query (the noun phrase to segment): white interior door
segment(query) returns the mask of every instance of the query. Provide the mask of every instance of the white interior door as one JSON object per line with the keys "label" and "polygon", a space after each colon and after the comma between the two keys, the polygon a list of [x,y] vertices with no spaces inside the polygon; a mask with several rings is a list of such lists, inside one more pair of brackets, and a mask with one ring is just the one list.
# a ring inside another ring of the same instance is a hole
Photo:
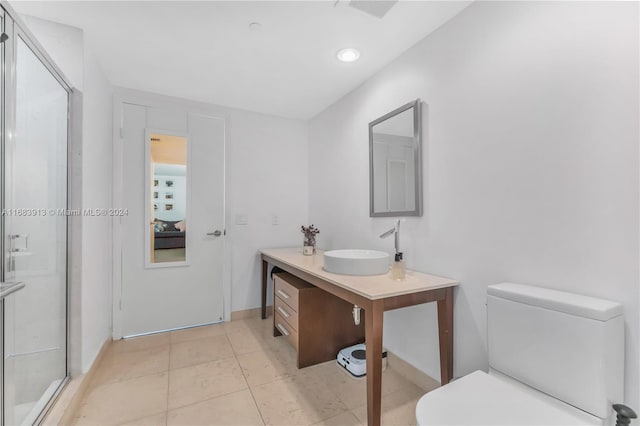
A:
{"label": "white interior door", "polygon": [[[124,337],[223,321],[224,199],[224,119],[189,113],[182,110],[124,103],[122,110],[122,198],[128,214],[121,218],[121,243],[122,277],[121,300],[119,306],[121,334]],[[165,160],[163,152],[172,152],[170,146],[186,146],[186,154],[172,154],[182,160]],[[156,143],[165,150],[158,154]]]}

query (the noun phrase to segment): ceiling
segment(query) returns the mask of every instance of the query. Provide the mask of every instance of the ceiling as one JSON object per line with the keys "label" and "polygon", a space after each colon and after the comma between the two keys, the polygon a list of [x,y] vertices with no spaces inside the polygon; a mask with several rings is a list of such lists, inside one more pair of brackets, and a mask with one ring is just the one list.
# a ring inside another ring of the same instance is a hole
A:
{"label": "ceiling", "polygon": [[[470,1],[398,1],[381,19],[351,6],[347,0],[305,1],[19,1],[11,3],[18,12],[82,28],[88,44],[94,51],[109,80],[114,85],[291,118],[309,119],[355,88],[414,44],[465,8]],[[343,47],[357,47],[361,53],[360,60],[352,63],[340,63],[334,54]],[[249,27],[253,21],[262,25],[256,30]]]}
{"label": "ceiling", "polygon": [[150,154],[152,163],[156,163],[168,165],[187,165],[187,139],[183,137],[161,134],[152,133],[150,136],[151,140],[151,144]]}

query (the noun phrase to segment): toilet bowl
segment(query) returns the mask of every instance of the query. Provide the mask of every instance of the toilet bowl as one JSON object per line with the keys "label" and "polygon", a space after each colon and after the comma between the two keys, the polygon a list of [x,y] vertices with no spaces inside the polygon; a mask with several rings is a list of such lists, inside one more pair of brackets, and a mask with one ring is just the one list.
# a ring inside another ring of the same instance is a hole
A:
{"label": "toilet bowl", "polygon": [[470,425],[523,425],[540,426],[603,425],[613,424],[611,404],[623,400],[624,328],[621,304],[605,300],[543,288],[507,283],[489,286],[487,293],[487,324],[490,372],[476,371],[424,395],[416,406],[416,423],[421,426]]}
{"label": "toilet bowl", "polygon": [[503,426],[527,425],[532,426],[603,426],[603,420],[546,395],[532,388],[524,389],[522,384],[504,377],[493,371],[488,374],[483,371],[477,371],[431,392],[420,399],[416,408],[416,423],[423,426],[470,425]]}

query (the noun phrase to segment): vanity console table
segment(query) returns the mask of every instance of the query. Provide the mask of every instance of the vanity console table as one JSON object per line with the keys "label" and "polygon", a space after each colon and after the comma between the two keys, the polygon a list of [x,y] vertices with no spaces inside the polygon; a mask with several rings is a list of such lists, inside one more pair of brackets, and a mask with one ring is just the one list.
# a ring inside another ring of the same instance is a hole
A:
{"label": "vanity console table", "polygon": [[[372,276],[351,276],[329,273],[323,269],[323,251],[311,256],[303,256],[301,248],[262,249],[262,318],[266,319],[266,301],[269,264],[280,268],[303,281],[364,310],[365,336],[366,349],[367,415],[368,425],[379,426],[381,421],[382,352],[383,312],[424,303],[437,302],[440,356],[441,384],[447,384],[453,375],[453,288],[459,283],[450,279],[408,270],[405,280],[395,281],[388,274]],[[278,317],[278,311],[274,311],[274,315]],[[274,321],[275,327],[281,330]]]}

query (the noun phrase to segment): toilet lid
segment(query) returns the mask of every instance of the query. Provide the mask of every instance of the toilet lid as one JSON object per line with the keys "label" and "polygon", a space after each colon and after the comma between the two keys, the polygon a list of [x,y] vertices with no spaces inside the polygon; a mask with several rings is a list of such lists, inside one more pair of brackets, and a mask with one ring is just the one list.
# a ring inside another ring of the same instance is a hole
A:
{"label": "toilet lid", "polygon": [[424,395],[419,401],[416,408],[417,424],[421,426],[480,425],[506,425],[553,426],[557,425],[568,426],[602,425],[602,420],[524,385],[513,383],[509,380],[495,377],[482,371],[477,371]]}

